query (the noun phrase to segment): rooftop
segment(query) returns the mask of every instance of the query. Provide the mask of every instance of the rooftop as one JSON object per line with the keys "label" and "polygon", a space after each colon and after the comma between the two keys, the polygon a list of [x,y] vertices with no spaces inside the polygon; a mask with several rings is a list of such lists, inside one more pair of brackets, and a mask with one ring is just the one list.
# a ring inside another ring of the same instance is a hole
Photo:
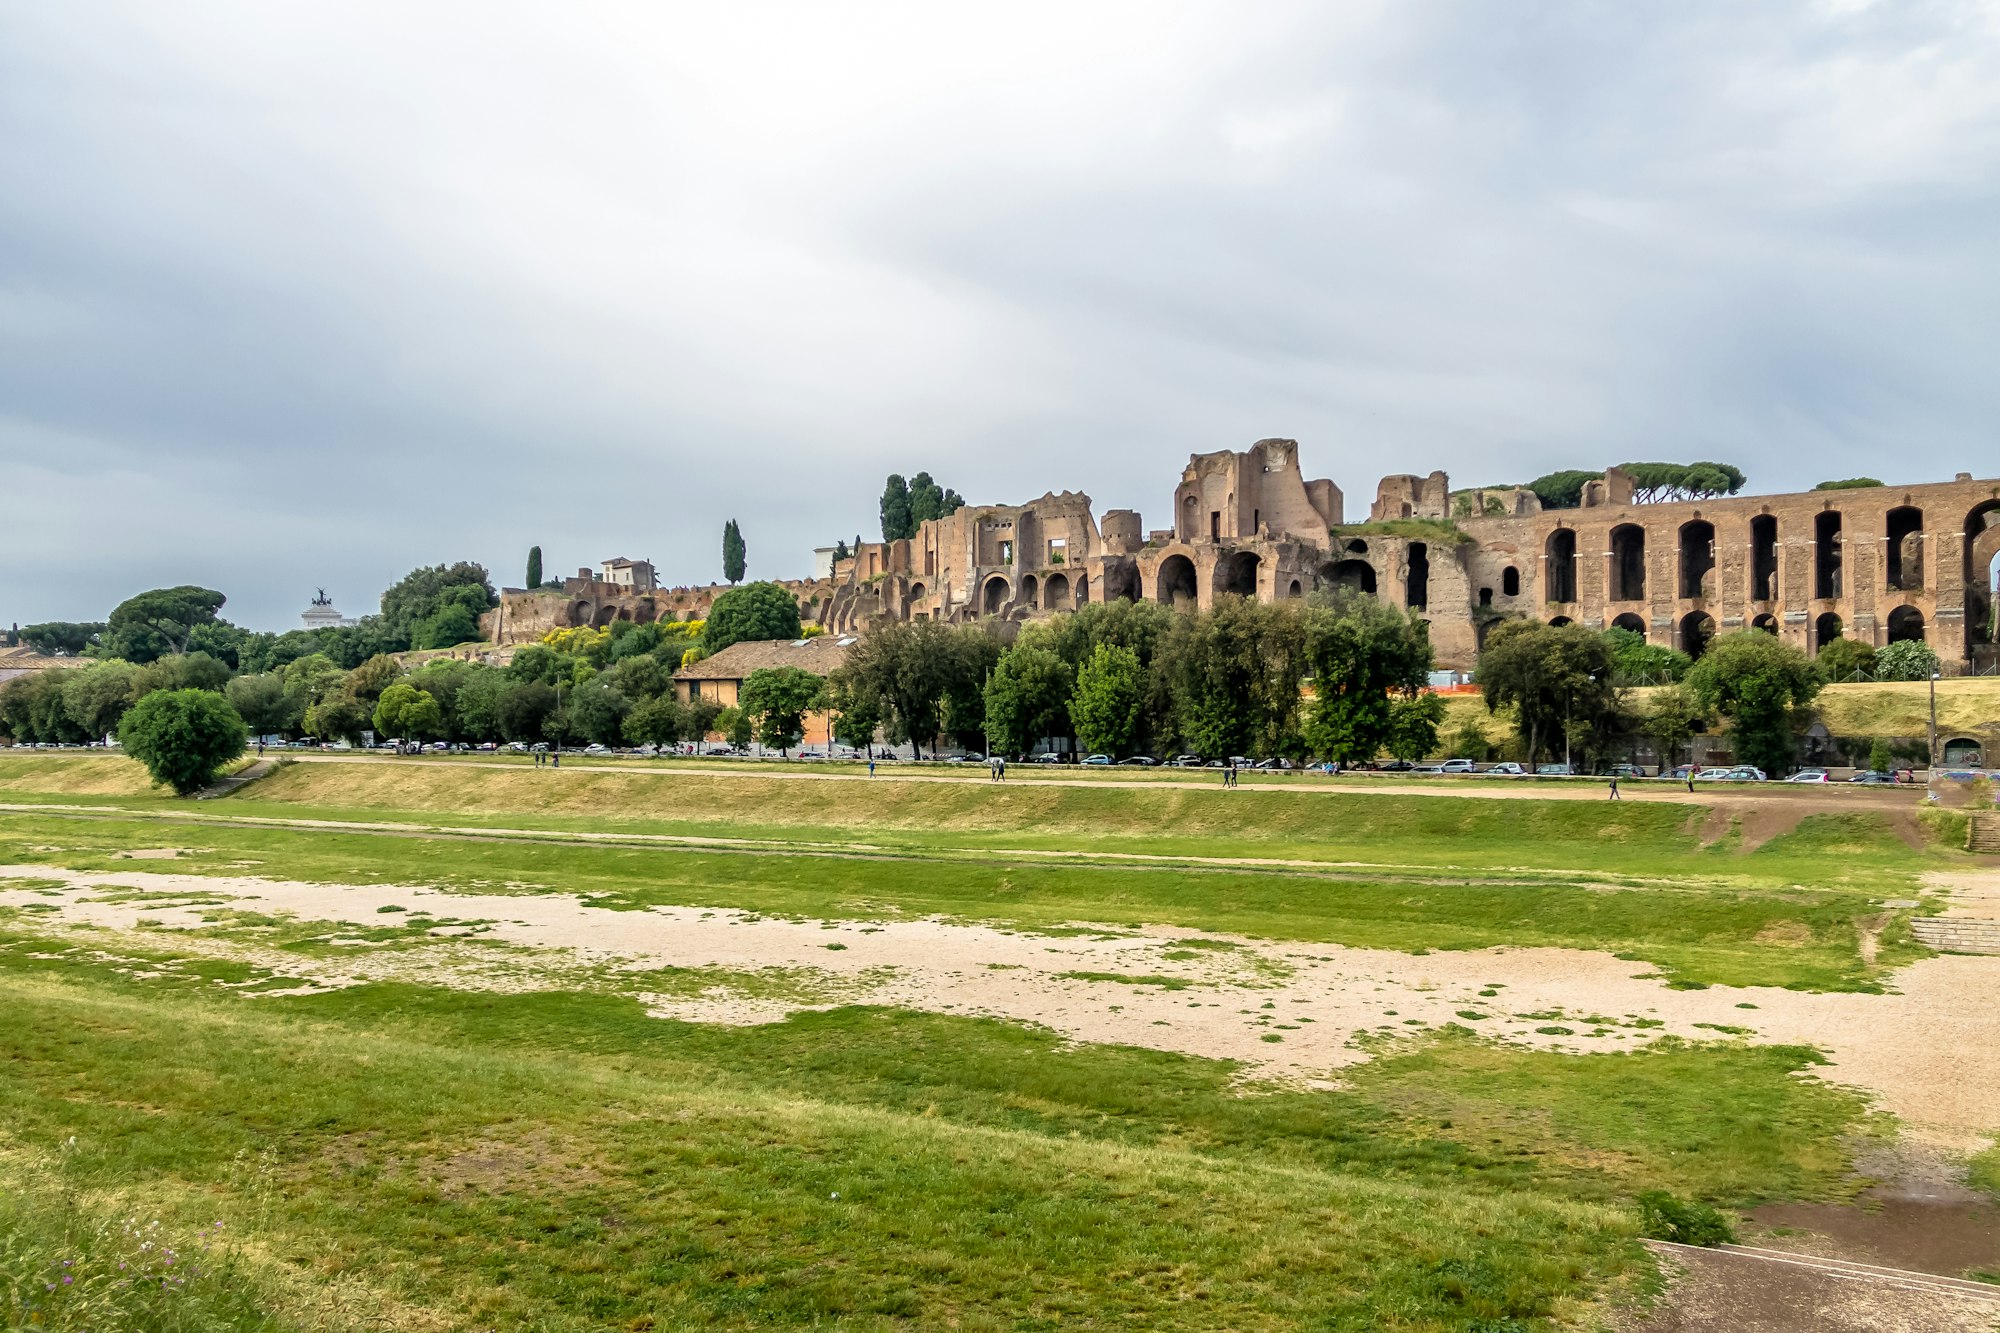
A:
{"label": "rooftop", "polygon": [[679,671],[678,678],[693,680],[740,680],[759,669],[795,667],[824,677],[842,664],[857,639],[851,635],[821,635],[797,640],[749,641],[739,642]]}

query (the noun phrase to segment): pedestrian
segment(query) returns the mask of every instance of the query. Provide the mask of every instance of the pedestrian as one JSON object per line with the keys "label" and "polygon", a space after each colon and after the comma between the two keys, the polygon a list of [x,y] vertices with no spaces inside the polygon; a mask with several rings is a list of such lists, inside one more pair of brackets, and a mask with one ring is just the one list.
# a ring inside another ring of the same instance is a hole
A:
{"label": "pedestrian", "polygon": [[867,761],[867,770],[870,777],[874,776],[876,769],[876,762],[871,753]]}
{"label": "pedestrian", "polygon": [[1622,800],[1619,790],[1619,777],[1615,773],[1610,776],[1609,787],[1609,800],[1618,801]]}
{"label": "pedestrian", "polygon": [[998,761],[998,777],[1000,781],[1004,782],[1006,776],[1007,762],[1003,754]]}
{"label": "pedestrian", "polygon": [[551,767],[560,767],[560,750],[554,752],[551,758]]}
{"label": "pedestrian", "polygon": [[1700,773],[1700,765],[1689,765],[1686,777],[1686,784],[1688,793],[1693,795],[1695,778]]}

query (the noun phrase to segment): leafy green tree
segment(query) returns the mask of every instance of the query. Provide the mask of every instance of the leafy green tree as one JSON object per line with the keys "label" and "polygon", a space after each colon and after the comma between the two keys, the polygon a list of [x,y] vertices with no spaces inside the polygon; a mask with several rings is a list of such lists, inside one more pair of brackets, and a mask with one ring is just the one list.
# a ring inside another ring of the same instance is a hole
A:
{"label": "leafy green tree", "polygon": [[71,717],[66,706],[62,668],[52,668],[16,678],[0,687],[0,729],[17,740],[53,744],[81,743],[92,739]]}
{"label": "leafy green tree", "polygon": [[634,706],[624,719],[623,734],[630,743],[643,745],[670,746],[689,736],[690,720],[686,710],[670,694],[643,699]]}
{"label": "leafy green tree", "polygon": [[254,736],[274,735],[295,729],[301,719],[301,710],[295,711],[287,694],[283,677],[276,673],[237,676],[228,682],[225,695]]}
{"label": "leafy green tree", "polygon": [[710,656],[738,641],[796,640],[801,636],[802,623],[796,599],[779,584],[768,582],[753,582],[723,593],[715,599],[705,623],[701,647]]}
{"label": "leafy green tree", "polygon": [[388,651],[399,651],[416,643],[420,627],[438,615],[446,606],[458,605],[470,614],[475,624],[478,616],[498,603],[484,567],[474,562],[462,561],[455,564],[416,568],[383,593],[381,601],[381,629],[393,645]]}
{"label": "leafy green tree", "polygon": [[822,677],[795,667],[756,669],[744,680],[739,700],[741,711],[755,722],[758,742],[785,753],[798,744],[804,733],[804,721],[807,714],[823,706],[826,683]]}
{"label": "leafy green tree", "polygon": [[341,690],[306,708],[302,724],[305,735],[325,740],[343,740],[353,743],[361,740],[373,721],[371,708],[350,694]]}
{"label": "leafy green tree", "polygon": [[156,690],[203,689],[219,692],[224,689],[231,674],[226,665],[205,653],[190,652],[182,655],[158,658],[140,668],[134,690],[135,697],[141,697]]}
{"label": "leafy green tree", "polygon": [[[281,674],[292,711],[303,718],[308,710],[342,687],[348,674],[323,654],[314,653],[297,659],[284,668]],[[328,734],[307,727],[315,736]]]}
{"label": "leafy green tree", "polygon": [[1535,493],[1545,509],[1576,508],[1581,502],[1583,488],[1586,484],[1601,477],[1603,473],[1584,470],[1568,469],[1548,473],[1528,483],[1526,488]]}
{"label": "leafy green tree", "polygon": [[1871,772],[1891,772],[1895,767],[1895,760],[1890,745],[1883,739],[1878,737],[1873,740],[1869,751],[1868,767]]}
{"label": "leafy green tree", "polygon": [[754,741],[754,723],[750,716],[740,707],[724,707],[716,714],[713,723],[714,729],[720,732],[729,744],[740,749],[746,749]]}
{"label": "leafy green tree", "polygon": [[1494,750],[1484,731],[1475,718],[1467,716],[1452,733],[1447,748],[1451,751],[1452,757],[1468,759],[1474,762],[1485,762],[1493,758]]}
{"label": "leafy green tree", "polygon": [[481,665],[466,676],[455,697],[455,724],[459,734],[471,741],[495,741],[506,738],[501,719],[501,700],[513,687],[503,672],[495,668]]}
{"label": "leafy green tree", "polygon": [[1244,598],[1226,597],[1208,613],[1178,615],[1158,650],[1158,668],[1169,682],[1176,731],[1194,751],[1207,758],[1302,753],[1298,721],[1302,686],[1309,666],[1303,618],[1295,605],[1268,605]]}
{"label": "leafy green tree", "polygon": [[913,537],[915,532],[909,486],[901,474],[889,474],[880,502],[881,531],[885,543]]}
{"label": "leafy green tree", "polygon": [[62,622],[48,622],[23,626],[19,632],[20,641],[38,653],[51,656],[77,656],[98,645],[107,629],[106,623]]}
{"label": "leafy green tree", "polygon": [[1069,727],[1069,707],[1076,677],[1067,663],[1049,649],[1018,645],[1002,654],[985,685],[983,700],[987,735],[993,747],[1005,754],[1024,754],[1041,738],[1067,734]]}
{"label": "leafy green tree", "polygon": [[1532,766],[1552,743],[1570,744],[1574,727],[1596,728],[1619,713],[1613,681],[1615,670],[1610,647],[1601,634],[1576,625],[1554,626],[1520,620],[1503,622],[1490,630],[1475,673],[1490,711],[1515,708],[1523,753]]}
{"label": "leafy green tree", "polygon": [[438,737],[444,729],[443,713],[436,699],[406,682],[398,681],[384,689],[373,711],[374,731],[380,736],[394,739],[423,740]]}
{"label": "leafy green tree", "polygon": [[183,585],[144,592],[119,604],[108,617],[103,646],[106,654],[142,664],[170,654],[177,655],[188,651],[189,639],[197,627],[213,623],[226,599],[224,593],[191,585]]}
{"label": "leafy green tree", "polygon": [[1774,774],[1788,772],[1793,766],[1796,724],[1825,681],[1818,667],[1801,652],[1764,631],[1744,630],[1717,637],[1687,676],[1687,688],[1702,706],[1731,720],[1736,758]]}
{"label": "leafy green tree", "polygon": [[1709,712],[1691,691],[1676,685],[1655,690],[1648,700],[1648,710],[1640,720],[1640,728],[1654,747],[1663,770],[1674,768],[1693,736],[1709,719]]}
{"label": "leafy green tree", "polygon": [[101,739],[114,733],[126,710],[136,702],[140,669],[122,660],[108,659],[84,668],[61,672],[64,710],[75,725],[93,739]]}
{"label": "leafy green tree", "polygon": [[1878,651],[1875,658],[1876,678],[1880,680],[1903,681],[1927,681],[1940,666],[1940,658],[1927,644],[1919,640],[1904,640],[1887,645]]}
{"label": "leafy green tree", "polygon": [[1087,752],[1105,753],[1119,758],[1132,753],[1145,704],[1146,674],[1136,651],[1110,642],[1099,643],[1076,676],[1076,684],[1069,706],[1070,720],[1079,745]]}
{"label": "leafy green tree", "polygon": [[950,627],[936,621],[915,621],[881,627],[860,639],[834,676],[836,699],[871,701],[879,710],[891,741],[909,741],[920,749],[947,733],[978,743],[984,726],[984,681],[997,657],[997,644],[980,627]]}
{"label": "leafy green tree", "polygon": [[563,707],[567,710],[570,733],[592,743],[615,746],[621,738],[624,719],[631,710],[631,701],[621,692],[599,677],[578,686],[566,696]]}
{"label": "leafy green tree", "polygon": [[1814,487],[1814,491],[1827,491],[1878,488],[1885,484],[1880,480],[1870,477],[1856,477],[1847,479],[1822,481]]}
{"label": "leafy green tree", "polygon": [[881,697],[845,673],[837,670],[826,682],[826,703],[831,719],[831,735],[839,743],[857,749],[872,747],[877,733],[889,716]]}
{"label": "leafy green tree", "polygon": [[1873,646],[1860,640],[1842,637],[1824,645],[1820,650],[1816,659],[1822,671],[1830,681],[1837,682],[1874,678],[1877,661],[1877,652]]}
{"label": "leafy green tree", "polygon": [[1446,712],[1444,700],[1434,693],[1426,692],[1409,696],[1398,696],[1391,701],[1388,735],[1384,746],[1394,758],[1411,761],[1424,759],[1438,749],[1440,731]]}
{"label": "leafy green tree", "polygon": [[541,587],[543,579],[543,560],[542,551],[539,545],[533,545],[528,553],[526,569],[525,587],[531,591]]}
{"label": "leafy green tree", "polygon": [[733,585],[741,583],[747,568],[747,547],[741,534],[737,521],[732,518],[726,522],[722,540],[722,560],[725,580]]}
{"label": "leafy green tree", "polygon": [[220,662],[233,671],[239,668],[242,653],[260,637],[226,621],[218,620],[195,626],[188,637],[187,653],[204,653]]}
{"label": "leafy green tree", "polygon": [[502,732],[507,740],[515,742],[532,742],[544,739],[548,722],[557,707],[556,691],[549,684],[537,679],[514,682],[500,698],[497,711]]}
{"label": "leafy green tree", "polygon": [[684,705],[688,721],[687,739],[702,740],[715,730],[723,710],[722,706],[713,698],[698,698],[690,700]]}
{"label": "leafy green tree", "polygon": [[461,602],[454,601],[441,606],[437,612],[418,623],[412,630],[411,647],[421,649],[442,649],[479,641],[480,635],[476,617],[470,608]]}
{"label": "leafy green tree", "polygon": [[[1312,752],[1348,764],[1370,761],[1398,735],[1396,702],[1414,700],[1425,688],[1435,661],[1426,622],[1372,597],[1350,593],[1304,613],[1305,648],[1313,676],[1313,699],[1303,737]],[[1403,713],[1405,744],[1419,736],[1427,710]],[[1432,724],[1429,743],[1418,757],[1436,746],[1436,725]]]}
{"label": "leafy green tree", "polygon": [[1706,498],[1736,494],[1746,482],[1745,473],[1732,465],[1710,462],[1688,463],[1626,463],[1619,466],[1633,478],[1635,503],[1649,503]]}
{"label": "leafy green tree", "polygon": [[648,654],[628,657],[615,661],[602,677],[627,697],[635,701],[651,698],[670,692],[672,688],[673,672],[659,657]]}
{"label": "leafy green tree", "polygon": [[845,561],[851,558],[851,553],[845,539],[840,539],[833,548],[832,557],[835,562]]}
{"label": "leafy green tree", "polygon": [[1687,654],[1665,646],[1652,644],[1641,633],[1615,626],[1602,632],[1610,648],[1618,683],[1628,685],[1653,685],[1680,682],[1694,660]]}
{"label": "leafy green tree", "polygon": [[188,795],[210,785],[223,765],[243,753],[249,731],[223,695],[209,690],[173,689],[156,691],[142,698],[126,713],[119,727],[119,742],[126,752],[144,763],[155,782],[171,786],[179,795]]}

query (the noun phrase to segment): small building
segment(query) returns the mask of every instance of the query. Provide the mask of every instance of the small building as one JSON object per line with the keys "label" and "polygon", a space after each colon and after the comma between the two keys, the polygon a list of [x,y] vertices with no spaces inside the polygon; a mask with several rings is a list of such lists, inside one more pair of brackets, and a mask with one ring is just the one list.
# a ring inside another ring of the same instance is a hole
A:
{"label": "small building", "polygon": [[[794,667],[825,678],[844,662],[857,637],[849,635],[821,635],[797,640],[746,641],[733,644],[710,657],[681,669],[674,678],[675,699],[684,704],[697,699],[710,700],[724,708],[737,707],[743,683],[756,670]],[[825,746],[830,738],[828,717],[824,712],[807,715],[803,746]]]}
{"label": "small building", "polygon": [[316,590],[316,594],[302,616],[303,627],[307,630],[314,630],[355,626],[357,622],[354,618],[343,616],[333,605],[325,590],[321,588]]}
{"label": "small building", "polygon": [[[658,588],[656,568],[649,560],[632,560],[621,556],[604,561],[596,580],[633,593],[650,593]],[[579,572],[588,575],[588,570]]]}
{"label": "small building", "polygon": [[0,684],[44,670],[79,668],[92,665],[95,659],[71,656],[47,656],[26,645],[12,647],[0,647]]}

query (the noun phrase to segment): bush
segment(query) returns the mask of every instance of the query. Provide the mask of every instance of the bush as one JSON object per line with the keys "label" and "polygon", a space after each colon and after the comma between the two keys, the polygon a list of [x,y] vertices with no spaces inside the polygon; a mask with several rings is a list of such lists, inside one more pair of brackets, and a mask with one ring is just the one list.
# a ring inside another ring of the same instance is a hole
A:
{"label": "bush", "polygon": [[1650,1191],[1639,1194],[1638,1201],[1641,1213],[1641,1233],[1648,1238],[1696,1246],[1709,1247],[1734,1242],[1735,1236],[1730,1220],[1713,1206],[1697,1201],[1683,1201],[1664,1191]]}
{"label": "bush", "polygon": [[715,599],[705,623],[701,648],[709,656],[738,641],[796,640],[801,637],[802,624],[796,599],[779,584],[768,582],[756,582],[725,592]]}
{"label": "bush", "polygon": [[1922,641],[1906,640],[1888,645],[1875,654],[1875,672],[1877,680],[1912,681],[1927,681],[1940,664],[1936,653]]}
{"label": "bush", "polygon": [[1820,648],[1816,661],[1830,680],[1837,682],[1873,676],[1876,664],[1876,650],[1870,645],[1859,640],[1840,638]]}
{"label": "bush", "polygon": [[210,785],[223,765],[243,753],[249,728],[223,695],[205,689],[158,690],[142,699],[126,713],[119,727],[119,740],[125,751],[145,764],[154,781],[172,786],[183,797]]}

